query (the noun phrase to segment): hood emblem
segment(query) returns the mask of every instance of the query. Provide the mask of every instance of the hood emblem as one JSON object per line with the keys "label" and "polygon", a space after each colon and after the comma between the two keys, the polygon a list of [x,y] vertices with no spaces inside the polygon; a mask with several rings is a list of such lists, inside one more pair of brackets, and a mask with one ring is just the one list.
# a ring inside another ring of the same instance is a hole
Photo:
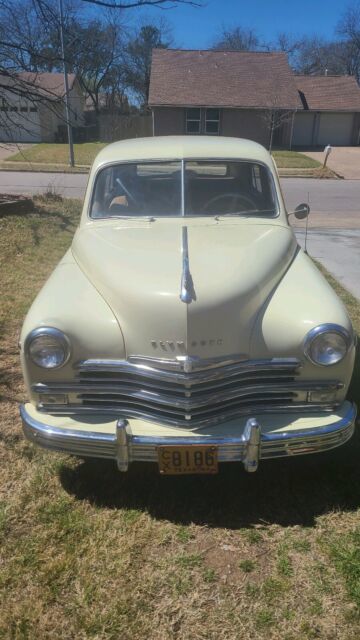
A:
{"label": "hood emblem", "polygon": [[189,305],[191,302],[196,300],[196,296],[193,283],[192,277],[190,271],[189,261],[188,244],[188,238],[187,227],[182,227],[182,271],[181,286],[180,297],[181,301]]}

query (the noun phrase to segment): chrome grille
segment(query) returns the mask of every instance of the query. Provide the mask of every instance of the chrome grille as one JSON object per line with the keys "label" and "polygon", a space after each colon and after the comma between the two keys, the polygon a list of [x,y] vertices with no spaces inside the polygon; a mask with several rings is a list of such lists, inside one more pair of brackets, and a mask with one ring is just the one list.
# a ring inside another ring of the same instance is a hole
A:
{"label": "chrome grille", "polygon": [[[125,361],[108,361],[91,360],[80,363],[77,369],[75,379],[71,383],[44,385],[36,384],[33,390],[42,395],[39,408],[51,412],[70,413],[76,411],[106,413],[113,413],[117,416],[141,418],[156,422],[192,428],[213,424],[255,412],[270,412],[293,409],[300,406],[314,410],[314,404],[308,405],[308,391],[337,389],[337,383],[302,381],[298,377],[300,362],[295,358],[252,361],[237,360],[229,357],[225,362],[215,361],[168,360],[142,359],[138,357]],[[46,402],[47,394],[68,394],[69,403],[58,407]],[[184,368],[194,369],[185,373]]]}
{"label": "chrome grille", "polygon": [[[138,357],[126,370],[103,371],[96,365],[91,369],[89,365],[79,372],[79,381],[91,386],[84,393],[78,394],[83,406],[102,408],[108,406],[118,407],[122,415],[147,418],[168,424],[195,426],[217,422],[235,417],[256,407],[267,406],[275,407],[292,401],[296,395],[289,391],[284,391],[283,387],[293,383],[299,363],[256,363],[229,361],[214,367],[212,363],[205,365],[205,369],[186,373],[180,370],[184,363],[177,361],[163,362],[155,361],[155,367],[146,360],[144,365]],[[90,389],[93,384],[96,388]]]}

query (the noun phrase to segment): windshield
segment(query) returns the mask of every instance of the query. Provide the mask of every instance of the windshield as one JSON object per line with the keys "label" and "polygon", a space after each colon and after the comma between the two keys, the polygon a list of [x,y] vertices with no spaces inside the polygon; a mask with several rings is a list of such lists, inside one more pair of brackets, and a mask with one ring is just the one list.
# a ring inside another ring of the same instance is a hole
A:
{"label": "windshield", "polygon": [[139,162],[111,165],[101,170],[97,176],[91,204],[91,218],[103,218],[125,216],[131,217],[144,216],[154,217],[181,216],[263,215],[270,216],[276,215],[276,202],[273,183],[268,169],[260,163],[245,161],[189,161],[177,161],[155,162],[147,163]]}

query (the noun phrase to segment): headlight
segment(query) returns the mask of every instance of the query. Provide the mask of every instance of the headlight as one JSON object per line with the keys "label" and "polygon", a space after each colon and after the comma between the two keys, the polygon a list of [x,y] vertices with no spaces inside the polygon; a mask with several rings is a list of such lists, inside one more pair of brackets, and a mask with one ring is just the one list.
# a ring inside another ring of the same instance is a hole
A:
{"label": "headlight", "polygon": [[25,348],[27,356],[31,359],[33,363],[40,367],[51,369],[60,367],[66,363],[70,356],[70,342],[66,335],[59,330],[51,327],[42,327],[32,331],[26,339]]}
{"label": "headlight", "polygon": [[331,324],[325,324],[314,328],[309,332],[305,340],[304,347],[304,353],[312,362],[318,365],[326,366],[333,365],[341,361],[345,356],[352,342],[352,337],[348,331],[339,325]]}

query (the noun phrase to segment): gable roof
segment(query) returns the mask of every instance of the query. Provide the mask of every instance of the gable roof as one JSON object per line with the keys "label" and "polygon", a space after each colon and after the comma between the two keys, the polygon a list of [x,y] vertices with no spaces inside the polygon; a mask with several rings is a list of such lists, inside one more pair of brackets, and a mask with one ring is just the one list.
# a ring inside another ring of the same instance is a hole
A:
{"label": "gable roof", "polygon": [[[30,72],[22,72],[12,75],[0,74],[0,85],[3,87],[8,87],[15,95],[22,96],[28,95],[35,99],[37,96],[51,100],[57,100],[62,99],[65,93],[64,82],[64,77],[62,73],[54,73],[46,72],[42,73]],[[76,74],[68,74],[69,91],[73,88],[76,78]]]}
{"label": "gable roof", "polygon": [[[29,72],[23,72],[18,74],[18,77],[25,83],[33,86],[38,89],[40,93],[52,95],[55,97],[61,98],[65,95],[64,80],[64,75],[61,73],[43,72],[39,73]],[[69,90],[71,90],[74,84],[76,77],[76,75],[72,73],[68,73],[68,78]]]}
{"label": "gable roof", "polygon": [[262,52],[153,49],[149,98],[149,106],[215,106],[224,107],[263,108],[276,107],[286,109],[302,109],[302,104],[298,93],[293,74],[288,64],[286,54],[279,52],[266,53]]}
{"label": "gable roof", "polygon": [[300,76],[295,76],[295,81],[303,103],[303,108],[307,110],[328,110],[343,111],[360,111],[360,89],[354,76]]}

